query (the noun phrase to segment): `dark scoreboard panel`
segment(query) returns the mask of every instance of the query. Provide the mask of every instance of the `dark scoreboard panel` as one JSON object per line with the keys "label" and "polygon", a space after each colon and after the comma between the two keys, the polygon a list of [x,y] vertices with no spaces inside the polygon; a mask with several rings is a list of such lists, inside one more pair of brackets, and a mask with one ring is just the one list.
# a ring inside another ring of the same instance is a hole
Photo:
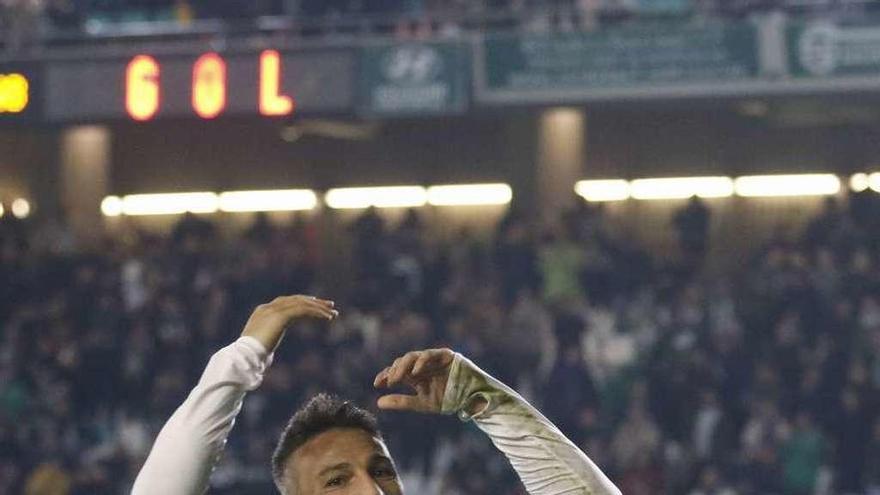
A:
{"label": "dark scoreboard panel", "polygon": [[107,58],[73,61],[59,61],[23,67],[0,65],[0,73],[22,72],[29,78],[31,97],[27,111],[16,113],[0,113],[0,121],[40,120],[46,122],[63,122],[113,120],[123,119],[145,121],[171,117],[211,119],[227,116],[248,116],[283,117],[299,113],[338,113],[352,111],[355,105],[356,52],[343,48],[305,51],[286,51],[266,50],[249,53],[209,52],[185,55],[155,55],[147,53],[133,54],[124,58]]}

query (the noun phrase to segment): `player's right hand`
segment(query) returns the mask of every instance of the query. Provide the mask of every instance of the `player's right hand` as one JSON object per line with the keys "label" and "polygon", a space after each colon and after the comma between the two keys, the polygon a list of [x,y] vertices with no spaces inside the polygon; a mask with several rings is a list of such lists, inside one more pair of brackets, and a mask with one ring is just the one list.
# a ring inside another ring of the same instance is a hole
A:
{"label": "player's right hand", "polygon": [[334,302],[304,295],[281,296],[268,303],[257,306],[245,326],[241,336],[250,336],[259,341],[269,352],[273,352],[280,342],[288,325],[296,321],[304,319],[333,320],[338,315],[338,311],[334,309]]}

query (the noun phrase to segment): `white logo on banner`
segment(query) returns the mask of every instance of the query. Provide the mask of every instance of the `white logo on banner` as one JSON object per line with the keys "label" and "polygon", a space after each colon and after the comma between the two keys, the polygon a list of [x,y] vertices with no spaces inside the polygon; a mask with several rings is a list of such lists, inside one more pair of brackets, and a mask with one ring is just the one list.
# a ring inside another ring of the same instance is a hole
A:
{"label": "white logo on banner", "polygon": [[443,69],[443,60],[435,49],[425,46],[405,46],[393,50],[384,60],[383,73],[387,80],[402,86],[416,86],[428,84],[440,76]]}
{"label": "white logo on banner", "polygon": [[836,49],[839,35],[838,30],[833,24],[816,24],[806,29],[801,35],[798,46],[800,64],[813,75],[822,76],[833,73],[837,65]]}

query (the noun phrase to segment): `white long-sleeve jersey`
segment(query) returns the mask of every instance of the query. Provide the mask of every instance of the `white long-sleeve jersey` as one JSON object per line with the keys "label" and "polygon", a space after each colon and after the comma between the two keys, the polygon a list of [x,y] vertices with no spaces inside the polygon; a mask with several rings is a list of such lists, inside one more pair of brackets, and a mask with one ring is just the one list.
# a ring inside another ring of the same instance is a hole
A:
{"label": "white long-sleeve jersey", "polygon": [[[133,486],[132,495],[201,495],[207,490],[209,477],[220,457],[245,395],[259,386],[272,357],[258,341],[249,337],[243,337],[213,355],[197,385],[161,430]],[[460,354],[455,355],[442,407],[444,413],[456,413],[463,421],[473,421],[507,457],[531,495],[617,495],[621,493],[591,460],[562,434],[555,426],[515,392],[481,370]],[[482,397],[489,404],[479,413],[470,418],[462,409],[477,397]]]}

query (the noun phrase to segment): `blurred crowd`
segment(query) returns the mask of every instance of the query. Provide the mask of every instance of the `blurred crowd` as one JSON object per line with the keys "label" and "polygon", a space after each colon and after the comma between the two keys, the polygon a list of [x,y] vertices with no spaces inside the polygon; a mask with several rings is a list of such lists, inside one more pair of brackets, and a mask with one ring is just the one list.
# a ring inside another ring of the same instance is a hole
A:
{"label": "blurred crowd", "polygon": [[741,17],[760,12],[778,11],[827,17],[841,15],[857,19],[880,10],[880,0],[247,0],[0,0],[0,30],[7,52],[19,53],[40,43],[40,34],[62,33],[62,39],[78,32],[101,32],[104,28],[138,22],[137,33],[144,33],[144,22],[162,21],[185,29],[196,20],[223,20],[233,26],[253,29],[253,20],[266,15],[294,20],[294,31],[301,35],[348,34],[392,34],[403,37],[454,36],[464,31],[503,28],[535,31],[558,30],[592,30],[602,26],[630,20],[661,18],[685,19],[690,18]]}
{"label": "blurred crowd", "polygon": [[[371,377],[401,352],[433,346],[453,347],[525,395],[608,472],[625,494],[741,495],[880,494],[880,216],[875,195],[869,192],[843,204],[831,200],[798,238],[775,238],[747,253],[724,253],[739,258],[731,269],[709,270],[711,210],[695,199],[670,218],[669,230],[680,240],[679,254],[662,260],[634,243],[610,236],[602,209],[580,202],[551,226],[511,210],[489,236],[466,230],[439,237],[414,210],[392,223],[370,209],[345,229],[345,249],[326,245],[317,224],[304,217],[279,223],[259,214],[249,228],[233,235],[210,222],[210,217],[184,216],[167,236],[131,229],[106,241],[98,253],[79,251],[62,225],[34,226],[5,215],[0,226],[0,494],[125,494],[160,427],[196,382],[211,353],[235,339],[253,307],[279,294],[314,293],[335,299],[343,315],[335,324],[304,325],[288,335],[260,390],[249,395],[213,480],[212,494],[272,494],[268,459],[282,426],[301,402],[318,391],[332,391],[367,406],[375,403]],[[453,418],[384,414],[380,417],[410,493],[425,495],[525,494],[510,467],[477,430]]]}

